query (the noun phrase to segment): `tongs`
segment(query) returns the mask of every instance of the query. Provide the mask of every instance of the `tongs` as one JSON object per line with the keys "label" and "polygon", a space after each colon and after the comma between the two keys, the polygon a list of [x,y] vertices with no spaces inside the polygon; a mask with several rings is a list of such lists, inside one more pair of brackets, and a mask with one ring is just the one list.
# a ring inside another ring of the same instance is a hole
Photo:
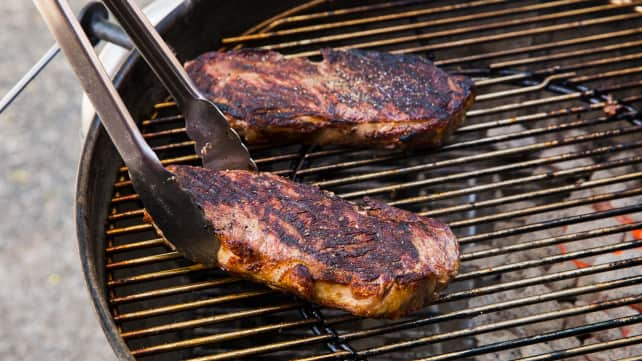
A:
{"label": "tongs", "polygon": [[193,83],[173,53],[139,8],[130,0],[103,0],[103,2],[112,13],[129,36],[139,52],[175,100],[185,120],[187,134],[195,143],[195,151],[201,156],[204,167],[211,169],[243,169],[256,170],[256,166],[245,147],[241,142],[237,133],[231,128],[222,113],[217,106],[203,96]]}
{"label": "tongs", "polygon": [[[178,184],[174,174],[165,169],[156,155],[145,141],[97,56],[91,44],[69,6],[65,0],[34,0],[43,18],[62,49],[94,107],[117,150],[127,166],[132,183],[147,211],[167,239],[187,258],[206,265],[217,265],[216,257],[220,244],[202,210],[195,203],[191,195]],[[215,169],[255,169],[254,163],[235,132],[231,130],[226,120],[217,108],[196,90],[176,59],[155,30],[132,4],[127,1],[108,1],[113,8],[135,43],[176,100],[185,117],[188,134],[195,142],[205,166]],[[133,14],[138,20],[123,21],[127,15]]]}

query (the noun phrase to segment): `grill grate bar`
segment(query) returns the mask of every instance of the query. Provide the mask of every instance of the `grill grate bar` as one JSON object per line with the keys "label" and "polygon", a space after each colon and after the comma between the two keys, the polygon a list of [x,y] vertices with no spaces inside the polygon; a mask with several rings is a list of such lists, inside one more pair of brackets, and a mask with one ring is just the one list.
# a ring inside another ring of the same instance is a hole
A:
{"label": "grill grate bar", "polygon": [[[566,186],[555,187],[547,189],[517,194],[511,196],[499,197],[483,201],[473,202],[451,207],[438,209],[433,211],[420,212],[424,216],[434,216],[443,215],[456,212],[475,209],[525,200],[552,194],[569,191],[573,191],[583,189],[621,182],[628,180],[632,180],[642,176],[642,174],[631,173],[623,176],[613,177],[576,183]],[[636,195],[639,194],[639,189],[632,189],[630,193],[621,193],[615,192],[598,195],[592,201],[602,200],[605,198],[611,198]],[[573,199],[572,202],[587,203],[593,203],[587,197],[585,200]],[[503,216],[498,218],[505,218]]]}
{"label": "grill grate bar", "polygon": [[146,139],[151,139],[165,136],[169,136],[181,134],[185,134],[186,132],[186,128],[182,127],[180,128],[176,128],[153,132],[142,133],[142,136]]}
{"label": "grill grate bar", "polygon": [[466,117],[474,117],[483,115],[487,115],[500,112],[509,111],[561,102],[594,96],[598,93],[603,93],[622,90],[641,86],[640,80],[628,83],[624,83],[599,89],[574,92],[562,95],[541,98],[522,102],[507,104],[490,108],[482,109],[475,109],[468,112]]}
{"label": "grill grate bar", "polygon": [[584,49],[577,50],[544,55],[536,57],[531,57],[506,61],[499,63],[494,63],[489,66],[494,69],[522,66],[530,64],[575,57],[596,54],[641,46],[642,44],[642,40],[635,41],[622,42],[599,47],[595,47],[588,49]]}
{"label": "grill grate bar", "polygon": [[595,60],[579,63],[561,66],[555,66],[535,71],[535,74],[548,74],[556,72],[564,72],[603,65],[611,65],[615,63],[628,61],[635,60],[642,58],[642,53],[635,53],[621,56],[617,56]]}
{"label": "grill grate bar", "polygon": [[[501,84],[506,84],[518,80],[522,80],[532,78],[532,74],[525,72],[510,72],[509,75],[505,75],[485,77],[482,74],[481,79],[475,80],[475,84],[477,88],[485,86]],[[469,115],[469,111],[466,114],[467,118]]]}
{"label": "grill grate bar", "polygon": [[[128,187],[132,185],[132,184],[131,180],[121,180],[120,180],[113,184],[116,190],[119,188]],[[123,174],[122,173],[121,178],[123,179],[129,176],[128,175],[127,173]]]}
{"label": "grill grate bar", "polygon": [[[145,223],[141,224],[132,226],[112,228],[107,230],[106,233],[107,236],[113,236],[131,233],[136,233],[141,232],[148,231],[153,229],[153,225],[149,223]],[[124,201],[120,200],[124,197],[118,197],[113,199],[113,203],[119,203]],[[139,195],[135,194],[128,198],[128,200],[137,200]]]}
{"label": "grill grate bar", "polygon": [[[539,90],[545,89],[550,83],[556,80],[564,79],[575,75],[572,71],[567,73],[554,74],[547,77],[540,82],[531,86],[526,86],[519,88],[501,91],[493,93],[477,95],[476,99],[477,103],[488,100],[511,96],[529,93],[533,93]],[[479,84],[483,81],[475,83]]]}
{"label": "grill grate bar", "polygon": [[627,104],[642,100],[642,95],[633,95],[621,99],[620,102],[624,104]]}
{"label": "grill grate bar", "polygon": [[[449,353],[421,359],[420,361],[440,361],[460,359],[462,357],[469,357],[490,352],[495,352],[511,348],[520,347],[567,337],[571,337],[614,328],[621,327],[642,322],[642,315],[636,315],[634,316],[624,317],[570,328],[529,337],[486,345],[468,350]],[[608,349],[620,346],[632,345],[642,339],[642,336],[633,336],[635,337],[626,338],[579,347],[567,350],[553,352],[532,357],[523,358],[517,359],[521,361],[551,360],[594,352]]]}
{"label": "grill grate bar", "polygon": [[[232,360],[254,355],[301,346],[327,341],[331,340],[333,336],[325,334],[327,335],[322,335],[303,338],[287,341],[269,344],[270,345],[251,347],[235,351],[188,359],[184,361],[205,361]],[[348,353],[349,356],[352,353]]]}
{"label": "grill grate bar", "polygon": [[[480,37],[446,42],[427,45],[410,47],[393,50],[390,53],[402,54],[451,49],[476,44],[483,44],[503,40],[532,36],[566,30],[570,28],[582,28],[586,27],[636,19],[642,17],[642,14],[625,14],[606,17],[596,18],[592,20],[584,20],[555,25],[546,26],[530,29],[484,36]],[[306,53],[300,53],[295,56],[302,56]]]}
{"label": "grill grate bar", "polygon": [[[287,303],[282,305],[270,306],[243,311],[227,313],[213,316],[193,319],[188,321],[178,322],[137,330],[125,332],[120,335],[124,338],[136,338],[154,335],[190,328],[202,327],[209,325],[252,317],[264,316],[294,309],[302,305],[298,303]],[[218,334],[216,338],[207,338],[208,341],[199,343],[199,344],[219,342],[225,340],[241,337],[237,332],[231,332],[227,334]],[[280,329],[288,327],[293,327],[301,325],[309,325],[308,320],[299,320],[300,324],[292,323],[288,326],[284,322],[277,325],[271,325],[273,329]],[[155,348],[145,348],[147,349],[135,350],[133,354],[143,354],[161,351]],[[166,344],[162,350],[166,350],[183,347],[184,343],[178,345],[170,346],[172,344]],[[262,329],[262,332],[267,332],[267,329]],[[189,343],[193,346],[195,344]]]}
{"label": "grill grate bar", "polygon": [[[414,18],[420,16],[435,14],[457,10],[469,9],[481,6],[508,2],[506,0],[482,0],[471,2],[417,10],[407,11],[390,14],[336,22],[319,25],[308,26],[264,33],[249,34],[237,37],[230,37],[222,39],[222,44],[228,44],[251,41],[252,40],[263,40],[268,38],[305,33],[351,26],[361,25],[394,20]],[[571,1],[589,1],[587,0],[568,0]]]}
{"label": "grill grate bar", "polygon": [[467,118],[471,118],[479,116],[492,114],[496,113],[540,106],[542,105],[568,101],[578,99],[595,95],[596,91],[591,90],[580,92],[574,92],[567,94],[552,96],[521,102],[511,103],[484,109],[476,109],[470,110],[467,114]]}
{"label": "grill grate bar", "polygon": [[496,266],[458,274],[454,279],[459,281],[472,279],[492,275],[504,273],[555,263],[576,259],[591,257],[596,255],[625,250],[641,246],[642,240],[635,240],[633,241],[623,242],[571,252],[564,253],[557,255],[515,263]]}
{"label": "grill grate bar", "polygon": [[122,245],[107,247],[104,251],[109,254],[113,253],[129,251],[152,247],[163,246],[170,247],[169,243],[163,238],[157,238],[149,240],[129,243]]}
{"label": "grill grate bar", "polygon": [[276,291],[269,290],[259,290],[257,291],[249,291],[214,297],[201,300],[176,304],[154,308],[150,308],[143,311],[124,313],[114,316],[114,320],[118,322],[173,313],[203,307],[210,306],[222,303],[241,300],[251,298],[272,294]]}
{"label": "grill grate bar", "polygon": [[[159,103],[154,104],[154,110],[160,110],[175,107],[176,105],[176,103],[175,102],[170,100],[171,101],[166,101]],[[153,119],[152,120],[153,122]]]}
{"label": "grill grate bar", "polygon": [[[348,154],[352,155],[364,152],[359,150],[356,151],[349,148],[340,149],[328,150],[306,153],[302,159],[309,159],[326,156],[330,156],[342,154]],[[299,153],[289,153],[278,156],[273,156],[264,158],[260,158],[256,160],[257,164],[261,164],[273,162],[278,161],[299,159],[302,155]]]}
{"label": "grill grate bar", "polygon": [[208,268],[200,264],[195,264],[190,266],[180,267],[172,269],[155,272],[148,273],[129,277],[118,279],[109,280],[106,284],[110,287],[120,286],[128,284],[161,279],[171,277],[183,275],[194,272],[201,271]]}
{"label": "grill grate bar", "polygon": [[[231,332],[195,338],[187,340],[164,344],[160,345],[131,351],[134,356],[139,356],[166,351],[198,346],[215,344],[240,338],[255,336],[264,333],[300,327],[313,325],[319,322],[318,320],[312,318],[294,321],[285,322],[252,328],[239,331]],[[343,316],[330,323],[338,323],[351,318],[347,316]]]}
{"label": "grill grate bar", "polygon": [[586,113],[592,111],[602,109],[607,105],[606,102],[597,102],[590,104],[570,107],[524,115],[496,120],[475,123],[463,126],[456,130],[456,134],[461,134],[473,131],[486,130],[507,125],[519,124],[523,124],[527,122],[539,120],[550,119],[565,115]]}
{"label": "grill grate bar", "polygon": [[[386,27],[380,27],[363,31],[349,32],[314,38],[310,38],[264,46],[261,48],[270,49],[281,49],[309,45],[376,35],[410,30],[425,29],[447,24],[454,24],[469,21],[497,17],[509,14],[514,14],[558,7],[585,2],[588,0],[562,0],[546,3],[542,3],[514,8],[510,8],[478,13],[474,13],[461,16],[432,19],[427,21],[423,21]],[[445,32],[434,32],[434,37],[444,36]],[[464,29],[474,28],[481,30],[483,26],[475,26]],[[489,24],[484,26],[492,25],[492,28],[503,25]],[[465,33],[471,32],[466,30],[460,32]],[[368,47],[367,43],[362,47]],[[400,38],[393,38],[395,41]],[[356,47],[361,47],[358,43]],[[504,21],[502,24],[508,23]]]}
{"label": "grill grate bar", "polygon": [[136,258],[121,261],[113,262],[106,262],[106,268],[110,270],[121,268],[132,267],[138,266],[146,264],[160,262],[182,258],[180,254],[175,251],[154,255]]}
{"label": "grill grate bar", "polygon": [[[309,9],[313,8],[318,5],[324,4],[328,2],[328,0],[310,0],[303,3],[275,16],[265,20],[259,24],[255,25],[242,34],[251,34],[259,32],[263,32],[279,25],[274,23],[280,19],[287,17],[291,15],[300,13]],[[234,48],[239,48],[243,45],[239,44]],[[221,47],[221,50],[225,50],[225,47]]]}
{"label": "grill grate bar", "polygon": [[138,200],[138,196],[137,194],[133,194],[124,196],[121,196],[117,193],[113,199],[112,197],[112,202],[113,204],[118,203],[122,203],[131,201]]}
{"label": "grill grate bar", "polygon": [[[576,77],[569,79],[570,82],[575,83],[587,82],[592,81],[614,77],[642,72],[642,67],[634,67],[632,68],[621,69],[605,72],[600,74],[596,74],[581,76]],[[638,82],[633,82],[632,84],[641,84]]]}
{"label": "grill grate bar", "polygon": [[629,357],[616,360],[617,361],[642,361],[642,355],[638,355],[638,356]]}
{"label": "grill grate bar", "polygon": [[527,130],[475,139],[467,141],[463,141],[446,145],[442,147],[442,151],[447,151],[475,146],[485,145],[538,135],[542,135],[567,130],[604,124],[621,120],[622,118],[633,117],[637,114],[634,112],[629,112],[627,113],[622,113],[617,117],[602,117],[586,120],[578,120],[566,123],[561,123],[540,128],[529,129]]}
{"label": "grill grate bar", "polygon": [[435,302],[441,303],[484,295],[520,288],[543,283],[579,277],[585,275],[608,271],[623,268],[634,266],[642,264],[642,257],[621,260],[609,263],[605,263],[572,270],[538,276],[482,287],[461,291],[446,293]]}
{"label": "grill grate bar", "polygon": [[[611,200],[634,196],[642,194],[642,187],[614,192],[610,192],[592,196],[547,204],[498,213],[491,215],[453,221],[449,223],[450,227],[457,228],[465,226],[476,225],[488,222],[508,219],[513,217],[529,215],[555,210]],[[630,178],[640,178],[638,176]]]}
{"label": "grill grate bar", "polygon": [[560,236],[541,239],[532,241],[522,242],[500,247],[492,248],[464,253],[459,257],[462,262],[514,252],[558,244],[571,242],[625,232],[642,228],[642,222],[635,222],[635,223],[606,227],[587,231],[565,234]]}
{"label": "grill grate bar", "polygon": [[[573,28],[578,28],[635,19],[641,17],[642,15],[633,13],[596,18],[592,20],[585,20],[570,22],[563,24],[544,26],[535,28],[482,36],[419,46],[414,46],[390,50],[391,53],[398,54],[414,53],[447,49],[496,41],[536,35]],[[539,17],[525,18],[519,21],[512,21],[500,22],[473,27],[454,29],[450,32],[440,32],[395,38],[391,39],[353,44],[337,47],[341,49],[350,49],[374,47],[380,47],[386,45],[392,45],[449,36],[463,32],[474,33],[484,29],[492,29],[535,23],[542,20],[550,20],[609,10],[625,6],[603,5],[596,7],[581,9],[574,12],[562,12]],[[285,55],[288,57],[308,57],[322,55],[318,49]]]}
{"label": "grill grate bar", "polygon": [[186,142],[172,143],[168,144],[159,146],[152,147],[152,150],[157,152],[158,151],[162,151],[174,149],[179,148],[191,147],[195,145],[195,141],[184,141]]}
{"label": "grill grate bar", "polygon": [[[289,24],[323,18],[346,15],[357,13],[362,13],[368,11],[385,9],[389,8],[393,8],[425,2],[427,0],[403,0],[399,1],[395,1],[376,4],[339,9],[315,13],[307,13],[303,15],[291,16],[278,19],[271,23],[268,28],[272,29],[283,24]],[[223,38],[223,42],[229,41],[232,43],[237,41],[230,41],[229,38]]]}
{"label": "grill grate bar", "polygon": [[528,224],[516,227],[505,228],[490,232],[476,234],[459,238],[460,244],[464,244],[476,242],[486,241],[499,238],[528,233],[551,228],[592,221],[642,211],[642,204],[638,205],[626,206],[603,211],[582,214],[565,217],[561,217],[550,220]]}
{"label": "grill grate bar", "polygon": [[[638,344],[642,342],[642,335],[640,335],[598,343],[550,353],[519,359],[519,361],[528,361],[553,360],[606,350],[621,347]],[[599,323],[609,328],[640,322],[642,321],[642,315],[637,315],[628,317],[616,319],[611,321],[606,321]],[[593,332],[593,330],[586,330],[589,332]]]}
{"label": "grill grate bar", "polygon": [[436,60],[433,64],[440,66],[444,66],[483,60],[487,60],[495,58],[516,55],[526,54],[537,51],[548,50],[574,45],[589,43],[602,40],[611,40],[615,38],[634,35],[642,33],[642,28],[629,29],[581,37],[541,44],[513,48],[497,51],[484,53],[462,57],[452,58],[440,60]]}
{"label": "grill grate bar", "polygon": [[[123,212],[110,214],[108,217],[109,222],[110,221],[116,221],[121,219],[134,217],[139,216],[143,216],[144,214],[144,210],[142,209],[138,209],[136,210],[129,211]],[[129,186],[130,184],[131,186],[131,181],[127,181]],[[122,183],[124,182],[120,182],[118,183]]]}
{"label": "grill grate bar", "polygon": [[110,303],[114,305],[160,297],[184,293],[231,284],[241,281],[239,278],[231,277],[227,277],[219,279],[170,287],[157,289],[150,291],[130,294],[130,295],[119,297],[114,297],[110,299]]}
{"label": "grill grate bar", "polygon": [[[175,114],[175,115],[163,117],[159,117],[152,119],[143,120],[141,124],[143,125],[141,126],[150,126],[167,123],[170,123],[178,121],[183,121],[184,119],[183,115],[181,114]],[[175,107],[175,102],[174,105]]]}

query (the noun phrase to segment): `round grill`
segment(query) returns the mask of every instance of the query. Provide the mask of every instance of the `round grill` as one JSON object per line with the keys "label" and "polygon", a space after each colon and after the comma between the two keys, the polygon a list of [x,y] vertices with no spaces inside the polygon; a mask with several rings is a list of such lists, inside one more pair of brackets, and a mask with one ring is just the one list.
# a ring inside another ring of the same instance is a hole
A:
{"label": "round grill", "polygon": [[[322,308],[184,259],[142,219],[143,212],[123,167],[114,188],[107,222],[106,285],[112,316],[131,352],[138,359],[236,360],[241,359],[367,360],[552,359],[586,355],[585,360],[640,359],[642,352],[642,168],[640,115],[636,107],[642,105],[642,1],[589,1],[585,0],[529,1],[484,0],[460,2],[411,0],[359,2],[314,0],[257,26],[246,34],[221,40],[223,48],[248,47],[272,48],[290,56],[318,57],[322,47],[375,49],[395,53],[413,53],[432,58],[436,64],[453,73],[464,73],[475,78],[479,96],[465,123],[440,150],[409,153],[292,145],[250,147],[260,169],[328,189],[347,199],[358,201],[363,196],[377,197],[393,205],[447,221],[461,240],[462,271],[436,304],[399,321],[360,319],[337,310]],[[140,123],[143,134],[165,164],[199,164],[174,103],[170,101],[157,104]]]}

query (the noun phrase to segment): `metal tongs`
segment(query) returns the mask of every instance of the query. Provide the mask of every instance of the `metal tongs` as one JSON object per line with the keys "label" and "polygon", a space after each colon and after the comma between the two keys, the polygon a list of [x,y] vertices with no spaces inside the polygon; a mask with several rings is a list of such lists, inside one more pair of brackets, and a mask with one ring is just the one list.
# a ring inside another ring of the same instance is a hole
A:
{"label": "metal tongs", "polygon": [[[144,139],[97,56],[91,44],[69,6],[65,0],[33,0],[67,58],[98,114],[109,135],[128,168],[130,178],[146,209],[165,236],[187,258],[206,265],[213,265],[217,263],[216,255],[220,245],[202,211],[194,202],[192,196],[179,185],[174,174],[166,170]],[[255,165],[239,138],[216,107],[200,95],[167,46],[139,10],[127,1],[112,0],[108,3],[146,59],[171,93],[185,116],[188,135],[193,139],[206,167],[216,169],[255,169]]]}
{"label": "metal tongs", "polygon": [[194,85],[188,75],[170,49],[139,8],[130,0],[102,0],[115,17],[128,35],[142,56],[175,100],[185,119],[187,135],[194,141],[197,154],[201,156],[204,167],[211,169],[241,169],[256,170],[256,166],[236,132],[231,128],[220,110],[210,101],[204,97]]}

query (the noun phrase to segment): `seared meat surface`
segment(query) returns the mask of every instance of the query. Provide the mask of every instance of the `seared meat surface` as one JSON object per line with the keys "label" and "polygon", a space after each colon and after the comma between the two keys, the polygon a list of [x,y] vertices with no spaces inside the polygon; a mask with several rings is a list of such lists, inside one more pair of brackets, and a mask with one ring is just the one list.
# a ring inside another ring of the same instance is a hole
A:
{"label": "seared meat surface", "polygon": [[175,174],[180,185],[194,196],[195,201],[203,210],[221,244],[217,257],[221,267],[232,273],[266,284],[273,288],[283,290],[319,304],[343,309],[360,316],[396,318],[422,307],[435,298],[438,293],[458,271],[458,242],[448,226],[436,220],[420,217],[410,212],[391,207],[372,199],[364,199],[365,206],[359,206],[313,186],[293,182],[275,175],[237,170],[217,171],[188,166],[169,166],[169,170]]}
{"label": "seared meat surface", "polygon": [[241,49],[224,52],[209,52],[186,64],[187,71],[199,89],[221,108],[234,128],[250,143],[273,141],[291,141],[321,145],[326,144],[368,146],[391,148],[419,148],[441,145],[446,137],[461,124],[474,99],[474,84],[468,77],[452,76],[435,66],[427,59],[413,55],[396,55],[372,51],[324,49],[322,62],[314,62],[301,58],[289,59],[274,51],[251,49]]}

